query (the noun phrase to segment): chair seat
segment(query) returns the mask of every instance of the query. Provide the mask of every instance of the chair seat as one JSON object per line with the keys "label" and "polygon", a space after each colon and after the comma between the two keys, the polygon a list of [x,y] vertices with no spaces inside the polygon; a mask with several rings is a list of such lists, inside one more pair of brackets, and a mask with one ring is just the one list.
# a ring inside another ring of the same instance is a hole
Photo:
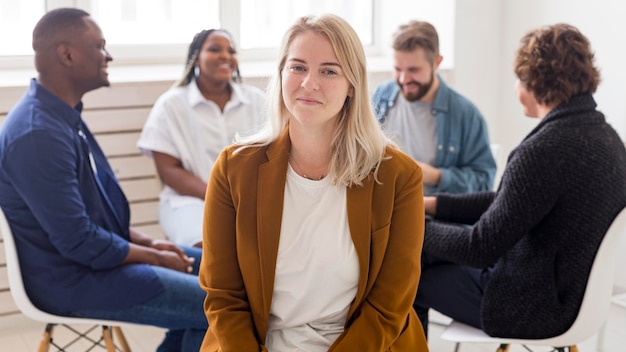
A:
{"label": "chair seat", "polygon": [[622,307],[626,308],[626,293],[622,293],[622,294],[615,295],[612,299],[612,302]]}
{"label": "chair seat", "polygon": [[[0,208],[0,233],[3,239],[6,257],[7,271],[11,295],[18,309],[27,317],[33,320],[46,323],[46,327],[38,351],[43,352],[48,350],[51,344],[61,351],[65,351],[66,347],[81,339],[89,339],[92,344],[90,350],[96,346],[106,347],[107,351],[131,351],[120,327],[125,326],[139,325],[130,323],[97,319],[68,317],[51,314],[37,308],[30,300],[24,286],[15,243],[11,229],[2,210]],[[94,326],[98,325],[103,327],[102,334],[100,340],[94,340],[90,339],[82,332],[70,328],[78,337],[64,346],[58,346],[53,340],[53,330],[56,325],[64,326],[77,325],[87,325]],[[120,345],[119,349],[113,340],[113,332],[115,332],[116,337]]]}
{"label": "chair seat", "polygon": [[619,254],[619,244],[621,239],[626,236],[626,208],[623,208],[613,221],[605,235],[597,251],[588,279],[583,299],[577,317],[571,327],[561,335],[545,339],[518,339],[491,337],[481,330],[456,321],[452,322],[441,335],[442,340],[457,342],[457,350],[461,342],[490,343],[497,343],[503,345],[518,344],[525,345],[561,347],[570,346],[569,351],[576,350],[574,346],[601,331],[609,312],[611,300],[618,304],[626,304],[626,297],[612,297],[613,283],[613,272],[615,268],[616,259]]}
{"label": "chair seat", "polygon": [[506,338],[492,337],[488,335],[482,330],[462,323],[457,321],[452,321],[439,337],[444,340],[456,342],[461,341],[465,343],[486,343],[509,344],[534,345],[539,346],[567,346],[568,342],[564,341],[562,337],[563,335],[551,338],[543,339],[522,339]]}

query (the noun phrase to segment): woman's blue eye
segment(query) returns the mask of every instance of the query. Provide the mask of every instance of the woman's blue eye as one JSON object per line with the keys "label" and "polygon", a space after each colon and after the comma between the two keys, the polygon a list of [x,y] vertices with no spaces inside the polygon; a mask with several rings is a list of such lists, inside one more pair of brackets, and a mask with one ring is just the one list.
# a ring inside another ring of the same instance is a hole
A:
{"label": "woman's blue eye", "polygon": [[323,70],[324,75],[325,74],[331,75],[335,75],[338,73],[335,71],[330,69],[327,69]]}
{"label": "woman's blue eye", "polygon": [[294,71],[300,71],[298,72],[305,71],[305,68],[303,66],[295,65],[293,66],[291,66],[290,69]]}

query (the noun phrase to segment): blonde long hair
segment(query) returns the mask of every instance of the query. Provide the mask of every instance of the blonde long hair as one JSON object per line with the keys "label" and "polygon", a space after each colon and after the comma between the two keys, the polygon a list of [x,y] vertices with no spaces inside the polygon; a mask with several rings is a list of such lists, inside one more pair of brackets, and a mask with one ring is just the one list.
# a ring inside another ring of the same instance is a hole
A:
{"label": "blonde long hair", "polygon": [[288,125],[290,116],[283,99],[282,90],[282,75],[290,45],[297,36],[305,32],[310,31],[328,38],[343,70],[354,92],[353,97],[347,97],[338,119],[336,131],[331,142],[332,155],[328,175],[334,184],[342,184],[348,187],[355,185],[360,186],[373,170],[375,179],[380,164],[385,158],[385,148],[393,144],[383,133],[372,110],[368,89],[365,53],[357,34],[345,20],[335,15],[327,14],[326,15],[301,17],[288,29],[283,38],[279,54],[279,63],[268,87],[268,105],[269,116],[265,130],[248,138],[238,140],[237,144],[241,146],[237,151],[253,146],[262,146],[273,142]]}

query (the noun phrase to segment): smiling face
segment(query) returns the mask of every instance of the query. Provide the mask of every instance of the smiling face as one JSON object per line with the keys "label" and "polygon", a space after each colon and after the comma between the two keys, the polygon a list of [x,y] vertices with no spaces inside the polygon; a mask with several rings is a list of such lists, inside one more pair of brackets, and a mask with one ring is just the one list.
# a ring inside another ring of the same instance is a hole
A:
{"label": "smiling face", "polygon": [[229,36],[225,33],[220,31],[214,31],[207,37],[200,50],[197,61],[201,77],[211,81],[223,83],[231,81],[234,72],[236,71],[238,63],[236,53]]}
{"label": "smiling face", "polygon": [[108,62],[113,60],[105,48],[105,40],[100,28],[91,17],[85,16],[83,20],[87,26],[87,30],[82,30],[71,39],[69,44],[72,53],[71,62],[72,60],[71,74],[74,80],[80,87],[79,87],[84,93],[101,87],[110,85],[107,72]]}
{"label": "smiling face", "polygon": [[438,62],[432,63],[422,48],[418,48],[412,51],[394,51],[394,63],[395,79],[400,88],[403,95],[408,101],[415,101],[422,100],[432,89],[436,78],[435,71],[438,66]]}
{"label": "smiling face", "polygon": [[285,105],[291,116],[291,120],[303,125],[325,125],[334,124],[350,92],[350,84],[344,73],[331,44],[327,37],[316,34],[311,31],[306,31],[297,35],[289,46],[286,57],[285,65],[282,71],[282,95]]}

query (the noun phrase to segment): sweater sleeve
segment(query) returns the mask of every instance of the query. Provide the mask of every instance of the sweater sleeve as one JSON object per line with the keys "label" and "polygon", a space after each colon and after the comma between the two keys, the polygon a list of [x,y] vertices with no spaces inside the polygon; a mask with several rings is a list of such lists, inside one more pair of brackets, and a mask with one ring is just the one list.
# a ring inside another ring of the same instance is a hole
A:
{"label": "sweater sleeve", "polygon": [[496,192],[484,191],[486,192],[480,192],[457,194],[449,194],[447,193],[437,194],[437,201],[436,218],[445,221],[471,225],[475,223],[489,207],[495,198]]}
{"label": "sweater sleeve", "polygon": [[[561,182],[559,162],[553,157],[549,146],[543,147],[539,145],[522,145],[512,155],[503,176],[499,191],[492,195],[493,200],[485,210],[480,212],[488,203],[489,193],[453,196],[442,196],[442,202],[438,206],[438,218],[426,222],[424,249],[428,253],[442,259],[461,264],[479,267],[485,267],[493,263],[545,218],[557,202],[561,193]],[[479,215],[473,226],[466,225]]]}

